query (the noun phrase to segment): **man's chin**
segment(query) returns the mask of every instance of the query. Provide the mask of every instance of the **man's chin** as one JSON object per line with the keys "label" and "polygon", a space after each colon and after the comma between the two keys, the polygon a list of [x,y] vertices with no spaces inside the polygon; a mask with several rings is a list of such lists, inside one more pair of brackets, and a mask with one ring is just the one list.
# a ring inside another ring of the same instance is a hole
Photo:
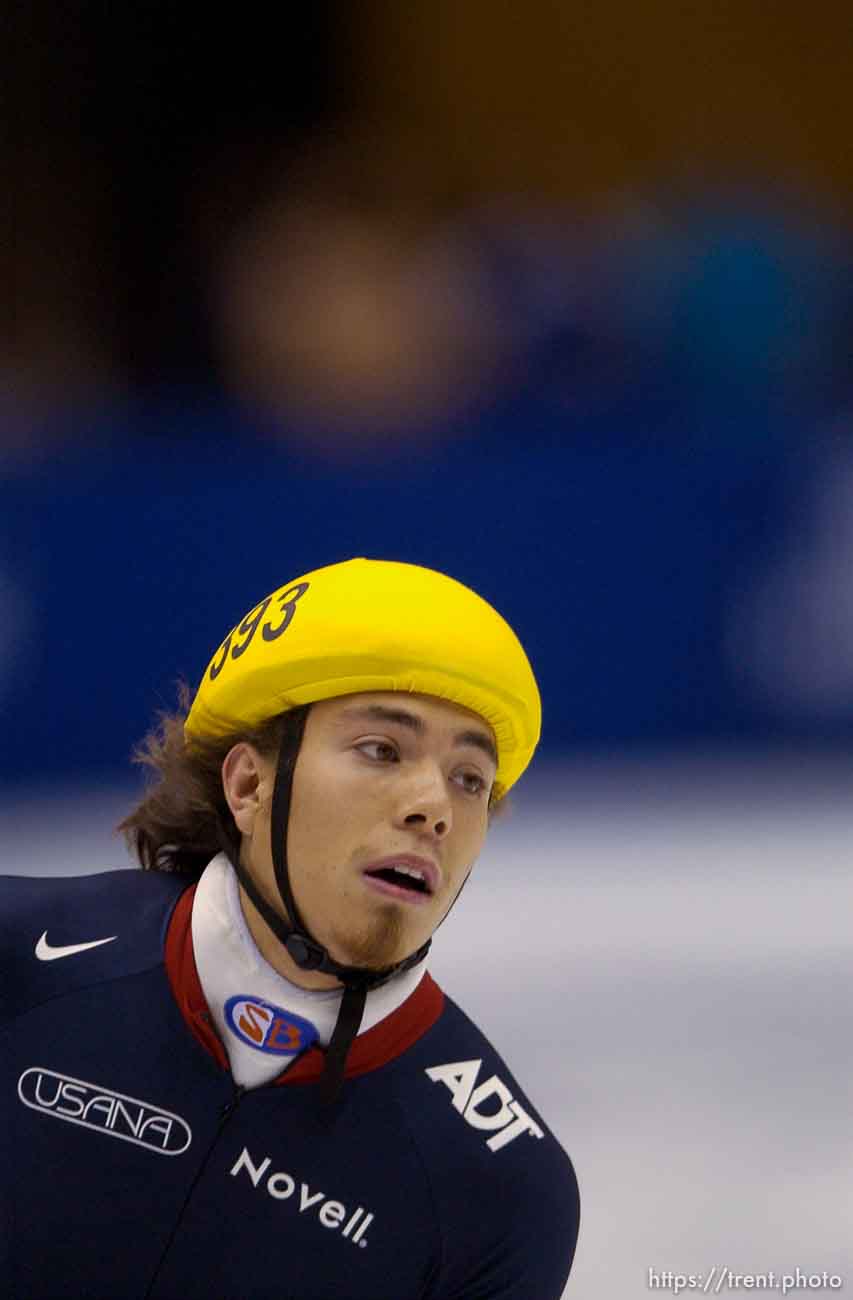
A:
{"label": "man's chin", "polygon": [[338,960],[345,964],[377,972],[385,971],[402,961],[420,945],[406,936],[407,928],[398,908],[383,909],[380,916],[372,918],[370,923],[360,932],[337,935],[334,948]]}

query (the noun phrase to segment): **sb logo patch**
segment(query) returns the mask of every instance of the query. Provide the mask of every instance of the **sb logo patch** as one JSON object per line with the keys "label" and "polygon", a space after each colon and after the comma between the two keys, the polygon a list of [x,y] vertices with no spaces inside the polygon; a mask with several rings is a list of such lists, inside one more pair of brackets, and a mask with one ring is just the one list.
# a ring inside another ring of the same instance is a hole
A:
{"label": "sb logo patch", "polygon": [[289,1057],[297,1055],[313,1044],[318,1036],[316,1027],[309,1021],[262,999],[240,994],[230,997],[225,1004],[224,1011],[226,1023],[235,1036],[249,1046],[267,1054]]}

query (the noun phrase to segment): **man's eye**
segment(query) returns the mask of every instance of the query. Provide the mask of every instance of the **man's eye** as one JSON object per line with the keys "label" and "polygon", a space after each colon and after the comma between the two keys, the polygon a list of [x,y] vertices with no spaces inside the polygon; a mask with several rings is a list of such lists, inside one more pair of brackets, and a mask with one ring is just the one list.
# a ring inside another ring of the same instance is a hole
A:
{"label": "man's eye", "polygon": [[458,780],[467,793],[478,794],[486,789],[486,782],[480,774],[475,772],[464,772],[459,774]]}
{"label": "man's eye", "polygon": [[396,748],[391,742],[375,740],[361,743],[357,747],[359,751],[363,753],[369,758],[379,762],[396,762],[399,756]]}

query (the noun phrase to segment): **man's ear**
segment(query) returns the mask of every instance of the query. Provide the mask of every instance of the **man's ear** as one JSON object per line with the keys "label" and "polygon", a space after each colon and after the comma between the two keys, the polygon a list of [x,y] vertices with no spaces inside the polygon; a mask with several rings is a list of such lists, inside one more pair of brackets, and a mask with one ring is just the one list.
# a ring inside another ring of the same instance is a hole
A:
{"label": "man's ear", "polygon": [[246,836],[251,834],[256,816],[262,805],[264,792],[265,764],[259,752],[249,742],[240,742],[231,748],[223,761],[221,774],[224,796],[239,831]]}

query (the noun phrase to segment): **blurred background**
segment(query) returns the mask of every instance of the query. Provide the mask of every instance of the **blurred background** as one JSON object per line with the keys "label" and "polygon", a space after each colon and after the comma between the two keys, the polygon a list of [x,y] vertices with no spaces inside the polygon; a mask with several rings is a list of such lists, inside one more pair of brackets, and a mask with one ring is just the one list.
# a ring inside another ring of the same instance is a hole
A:
{"label": "blurred background", "polygon": [[268,590],[312,567],[359,554],[444,568],[488,597],[519,630],[541,682],[545,715],[542,749],[433,958],[435,975],[485,1026],[575,1159],[585,1216],[569,1295],[604,1300],[646,1294],[649,1269],[834,1272],[853,1285],[849,848],[853,831],[853,258],[853,25],[842,3],[573,3],[358,4],[316,0],[273,29],[264,16],[153,3],[128,8],[34,0],[4,14],[1,60],[7,103],[0,259],[6,293],[0,335],[0,819],[4,871],[52,873],[130,865],[111,829],[140,787],[128,757],[158,711],[174,708],[179,677],[194,685],[223,634]]}

